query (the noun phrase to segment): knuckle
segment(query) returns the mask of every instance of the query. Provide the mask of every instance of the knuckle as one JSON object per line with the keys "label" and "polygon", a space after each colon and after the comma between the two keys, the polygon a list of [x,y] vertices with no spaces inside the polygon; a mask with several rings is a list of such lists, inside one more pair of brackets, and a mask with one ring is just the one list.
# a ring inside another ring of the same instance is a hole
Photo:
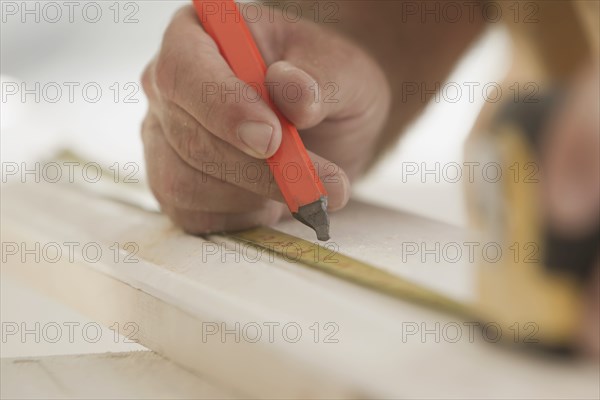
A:
{"label": "knuckle", "polygon": [[178,145],[181,150],[184,154],[184,158],[193,162],[199,169],[203,170],[204,163],[214,162],[216,158],[216,151],[211,140],[199,125],[198,125],[194,131],[188,130],[183,130],[180,135]]}
{"label": "knuckle", "polygon": [[[143,120],[141,126],[141,131],[140,129],[142,142],[145,148],[149,147],[150,133],[150,123],[151,125],[150,119],[148,115],[146,115]],[[147,160],[150,161],[152,160]]]}
{"label": "knuckle", "polygon": [[175,55],[170,51],[163,48],[155,63],[153,76],[149,81],[154,81],[157,88],[161,95],[170,100],[173,99],[176,85],[175,84],[178,63]]}
{"label": "knuckle", "polygon": [[153,142],[152,139],[160,130],[160,124],[157,118],[149,111],[148,111],[142,122],[141,127],[141,132],[143,144],[147,146]]}
{"label": "knuckle", "polygon": [[151,97],[153,94],[153,76],[152,76],[154,68],[155,61],[153,59],[146,67],[143,72],[140,79],[141,85],[143,90],[147,97]]}
{"label": "knuckle", "polygon": [[202,89],[200,99],[200,114],[203,121],[209,122],[219,118],[219,114],[226,112],[231,113],[232,111],[228,109],[239,104],[240,95],[242,91],[238,80],[232,77],[219,82],[204,80],[201,85]]}
{"label": "knuckle", "polygon": [[222,160],[226,158],[226,149],[221,146],[217,139],[192,117],[178,108],[174,103],[170,103],[170,105],[166,111],[167,116],[164,120],[163,128],[168,140],[179,155],[182,158],[197,169],[203,170],[204,163],[213,162],[216,160]]}
{"label": "knuckle", "polygon": [[159,92],[168,99],[172,99],[176,88],[177,70],[180,62],[181,50],[180,44],[182,39],[182,34],[180,26],[189,22],[185,20],[195,20],[193,6],[189,5],[179,9],[174,16],[170,24],[165,31],[163,35],[162,44],[159,54],[154,64],[153,72],[151,78],[154,82]]}
{"label": "knuckle", "polygon": [[212,82],[203,82],[202,87],[201,100],[199,110],[201,121],[205,121],[207,122],[213,120],[215,112],[218,110],[218,100],[215,96],[211,96],[206,90],[207,84]]}

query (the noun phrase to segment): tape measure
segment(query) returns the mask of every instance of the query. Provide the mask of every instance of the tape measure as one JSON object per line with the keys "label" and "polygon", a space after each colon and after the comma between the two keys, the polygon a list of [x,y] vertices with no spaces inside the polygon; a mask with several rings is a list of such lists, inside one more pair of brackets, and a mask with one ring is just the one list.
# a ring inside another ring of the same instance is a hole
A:
{"label": "tape measure", "polygon": [[[523,325],[534,322],[539,329],[535,336],[546,346],[555,347],[571,345],[578,324],[581,301],[581,288],[577,281],[569,274],[549,270],[544,259],[536,263],[504,262],[500,265],[488,265],[481,259],[477,267],[478,291],[477,300],[472,304],[463,303],[362,261],[350,257],[330,248],[266,227],[260,227],[242,231],[218,235],[252,247],[259,251],[268,251],[282,259],[334,276],[375,291],[471,321],[493,322],[508,330],[516,323]],[[491,188],[471,187],[468,196],[472,220],[484,231],[505,244],[513,241],[543,243],[543,230],[535,212],[538,198],[534,185],[522,181],[514,182],[505,177],[502,183]],[[495,160],[506,170],[515,162],[526,163],[536,158],[523,127],[513,116],[498,123],[485,135],[471,140],[467,153]],[[127,190],[110,180],[104,185],[83,185],[85,190],[147,211],[160,212],[157,208],[149,207],[139,200],[137,193],[145,190],[141,184]],[[70,152],[62,152],[57,160],[84,160]],[[514,333],[528,335],[527,331]]]}
{"label": "tape measure", "polygon": [[295,237],[268,227],[260,227],[248,230],[224,235],[241,243],[252,246],[258,250],[264,250],[272,252],[287,261],[291,259],[305,266],[400,299],[406,300],[467,319],[473,319],[475,315],[475,309],[469,305],[456,301],[437,292],[426,288],[397,276],[367,263],[352,258],[330,248]]}
{"label": "tape measure", "polygon": [[[304,240],[268,227],[259,227],[248,230],[231,233],[222,233],[218,235],[253,247],[259,251],[268,251],[286,261],[290,261],[329,274],[394,297],[412,302],[465,318],[473,318],[474,310],[471,306],[458,302],[439,293],[399,277],[367,263],[354,259],[326,246]],[[94,194],[150,212],[160,212],[159,208],[150,204],[139,194],[146,191],[142,183],[126,184],[116,183],[109,178],[112,174],[103,168],[102,185],[90,185],[82,184],[81,188]],[[51,161],[88,163],[84,158],[69,150],[63,150]]]}
{"label": "tape measure", "polygon": [[[495,183],[478,182],[468,188],[467,199],[472,225],[489,240],[498,243],[505,249],[512,249],[514,253],[502,259],[502,263],[491,263],[479,258],[477,267],[478,283],[478,313],[484,320],[497,322],[504,330],[534,323],[537,338],[544,346],[567,351],[572,348],[582,323],[584,285],[592,272],[593,262],[598,258],[599,227],[584,237],[573,239],[563,237],[546,223],[542,204],[543,166],[540,162],[540,151],[546,130],[545,124],[557,109],[561,99],[560,92],[549,92],[533,102],[522,101],[506,104],[488,130],[475,135],[469,139],[466,149],[468,162],[496,163],[502,173],[501,179]],[[518,335],[525,340],[526,331],[518,331]]]}

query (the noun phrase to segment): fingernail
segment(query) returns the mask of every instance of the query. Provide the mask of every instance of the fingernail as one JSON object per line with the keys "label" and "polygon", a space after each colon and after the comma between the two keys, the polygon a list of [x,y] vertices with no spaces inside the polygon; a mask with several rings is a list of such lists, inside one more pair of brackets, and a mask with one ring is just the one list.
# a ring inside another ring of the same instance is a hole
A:
{"label": "fingernail", "polygon": [[238,128],[238,136],[243,143],[248,146],[251,150],[262,156],[267,155],[273,134],[273,127],[265,123],[255,122],[243,122]]}

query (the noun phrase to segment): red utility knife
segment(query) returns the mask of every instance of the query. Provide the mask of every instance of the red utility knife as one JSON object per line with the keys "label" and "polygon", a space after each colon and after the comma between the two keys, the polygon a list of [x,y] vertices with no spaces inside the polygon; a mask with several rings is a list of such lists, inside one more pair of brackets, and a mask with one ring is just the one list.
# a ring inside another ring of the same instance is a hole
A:
{"label": "red utility knife", "polygon": [[327,193],[300,138],[296,128],[281,114],[272,101],[265,85],[266,65],[234,0],[194,0],[193,3],[201,23],[205,30],[217,44],[221,53],[237,77],[257,89],[262,99],[268,104],[278,117],[282,128],[282,140],[278,151],[266,161],[294,218],[315,230],[318,239],[324,241],[329,240],[329,220],[327,212]]}

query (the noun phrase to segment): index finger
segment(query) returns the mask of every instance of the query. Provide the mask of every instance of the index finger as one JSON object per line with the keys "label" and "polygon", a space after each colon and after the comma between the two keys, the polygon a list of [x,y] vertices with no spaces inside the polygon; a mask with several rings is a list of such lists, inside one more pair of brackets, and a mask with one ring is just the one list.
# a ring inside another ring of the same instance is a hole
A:
{"label": "index finger", "polygon": [[221,54],[216,44],[204,30],[197,18],[193,6],[186,6],[176,14],[164,35],[163,44],[157,62],[155,72],[157,87],[166,100],[177,104],[191,115],[210,132],[248,154],[257,158],[268,158],[277,150],[281,141],[281,126],[275,114],[251,86],[237,78]]}

